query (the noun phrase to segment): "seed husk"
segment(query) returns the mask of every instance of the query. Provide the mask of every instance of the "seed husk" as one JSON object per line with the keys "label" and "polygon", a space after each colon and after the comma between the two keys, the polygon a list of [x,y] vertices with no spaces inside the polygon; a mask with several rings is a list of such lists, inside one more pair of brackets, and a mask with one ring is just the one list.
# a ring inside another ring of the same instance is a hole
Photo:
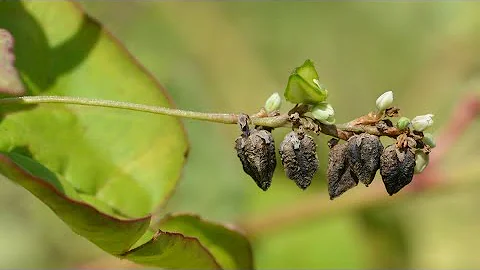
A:
{"label": "seed husk", "polygon": [[354,187],[358,184],[358,180],[355,175],[352,171],[349,163],[348,152],[349,143],[348,142],[344,144],[337,144],[332,146],[329,153],[329,161],[327,173],[328,185],[328,189],[331,200],[341,195],[348,190]]}
{"label": "seed husk", "polygon": [[356,178],[366,186],[370,185],[374,178],[377,170],[380,168],[380,160],[383,150],[383,146],[377,136],[365,133],[352,136],[348,141],[348,148],[347,152],[351,171],[356,177]]}
{"label": "seed husk", "polygon": [[386,147],[380,159],[380,172],[386,189],[389,195],[392,195],[396,193],[411,182],[413,177],[415,164],[415,156],[413,152],[408,148],[403,148],[399,149],[395,144],[393,144]]}
{"label": "seed husk", "polygon": [[311,181],[318,168],[318,160],[316,152],[316,144],[313,138],[303,132],[292,131],[286,135],[280,147],[281,160],[285,170],[287,177],[294,181],[299,188],[306,189],[311,183]]}
{"label": "seed husk", "polygon": [[239,137],[236,140],[235,148],[244,170],[254,180],[258,187],[265,191],[270,187],[274,171],[276,166],[275,147],[273,138],[270,132],[266,130],[261,130],[253,129]]}

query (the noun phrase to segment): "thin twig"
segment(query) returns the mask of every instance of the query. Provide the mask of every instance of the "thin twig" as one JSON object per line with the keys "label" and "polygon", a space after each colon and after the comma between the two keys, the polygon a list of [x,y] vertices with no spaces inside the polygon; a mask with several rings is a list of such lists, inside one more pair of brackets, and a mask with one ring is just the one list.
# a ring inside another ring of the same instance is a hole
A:
{"label": "thin twig", "polygon": [[[207,113],[176,109],[158,106],[147,105],[116,101],[78,97],[58,96],[23,96],[21,97],[13,97],[0,99],[0,105],[10,105],[32,104],[51,103],[57,103],[75,105],[92,106],[108,108],[124,109],[128,110],[158,114],[204,121],[226,124],[238,124],[238,118],[240,114],[228,113]],[[375,126],[363,125],[357,125],[353,126],[350,124],[328,125],[320,124],[320,132],[324,134],[346,140],[353,133],[360,133],[365,132],[379,136],[387,136],[396,137],[400,132],[395,129],[387,133],[379,131]],[[266,116],[263,114],[254,114],[249,117],[253,125],[275,128],[282,127],[291,127],[288,114],[283,114],[276,116]]]}

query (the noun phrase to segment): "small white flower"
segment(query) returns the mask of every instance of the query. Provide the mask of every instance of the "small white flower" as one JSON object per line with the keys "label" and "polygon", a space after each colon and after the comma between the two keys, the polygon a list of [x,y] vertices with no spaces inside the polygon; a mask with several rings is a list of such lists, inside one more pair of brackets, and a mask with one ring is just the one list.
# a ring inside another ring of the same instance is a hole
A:
{"label": "small white flower", "polygon": [[376,105],[379,111],[383,111],[391,106],[393,102],[394,97],[393,96],[393,92],[391,91],[387,91],[378,97],[376,101]]}
{"label": "small white flower", "polygon": [[280,95],[278,95],[280,94],[276,92],[273,94],[266,100],[264,108],[269,113],[279,109],[281,106],[282,100]]}
{"label": "small white flower", "polygon": [[416,116],[416,117],[412,119],[411,124],[414,130],[419,131],[421,131],[420,132],[433,125],[434,122],[432,118],[435,116],[432,114],[425,114],[427,115]]}
{"label": "small white flower", "polygon": [[318,120],[322,123],[325,124],[330,125],[335,123],[335,116],[334,118],[335,113],[333,107],[328,103],[323,102],[316,105],[313,108],[311,112],[314,118]]}

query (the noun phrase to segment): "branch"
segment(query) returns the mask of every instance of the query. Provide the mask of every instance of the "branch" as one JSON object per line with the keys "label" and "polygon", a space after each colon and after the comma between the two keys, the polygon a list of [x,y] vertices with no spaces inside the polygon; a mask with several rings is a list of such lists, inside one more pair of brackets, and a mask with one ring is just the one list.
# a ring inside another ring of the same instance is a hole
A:
{"label": "branch", "polygon": [[[225,124],[237,124],[240,114],[216,113],[207,113],[176,109],[164,107],[138,104],[125,102],[87,98],[62,96],[24,96],[20,97],[13,97],[0,99],[0,105],[17,105],[51,103],[55,103],[90,106],[121,109],[158,114],[164,115]],[[389,131],[380,131],[375,126],[363,125],[360,124],[352,126],[350,122],[346,124],[332,125],[326,125],[318,122],[320,128],[319,132],[327,135],[346,140],[354,133],[359,133],[366,132],[374,135],[395,137],[401,132],[395,128]],[[282,127],[292,127],[288,114],[283,114],[275,116],[270,116],[263,114],[252,114],[249,119],[253,125],[275,128]]]}
{"label": "branch", "polygon": [[[307,197],[285,207],[278,207],[279,210],[270,212],[257,217],[250,218],[243,222],[239,222],[241,226],[248,234],[253,236],[274,231],[306,219],[323,217],[349,210],[371,206],[381,203],[386,204],[395,202],[395,200],[391,200],[389,196],[385,194],[382,183],[378,181],[366,189],[352,191],[349,196],[336,199],[334,204],[325,205],[329,200],[329,196],[325,192]],[[430,164],[422,173],[415,176],[411,184],[403,192],[396,194],[396,198],[402,198],[409,197],[424,191],[450,190],[459,186],[457,181],[452,180],[459,177],[458,172],[447,173],[453,170],[440,170],[439,162],[472,122],[480,115],[480,97],[473,95],[469,95],[462,99],[455,109],[452,117],[446,126],[443,133],[438,137],[437,143],[438,147],[430,155]],[[473,174],[478,174],[478,168],[476,165]],[[472,172],[471,170],[466,170],[469,177]]]}

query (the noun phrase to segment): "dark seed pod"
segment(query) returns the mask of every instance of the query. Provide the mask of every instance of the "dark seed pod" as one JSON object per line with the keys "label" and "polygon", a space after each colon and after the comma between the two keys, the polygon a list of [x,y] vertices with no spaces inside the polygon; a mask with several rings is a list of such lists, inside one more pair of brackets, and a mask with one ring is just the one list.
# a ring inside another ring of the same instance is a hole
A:
{"label": "dark seed pod", "polygon": [[338,144],[331,147],[329,155],[329,161],[327,173],[328,185],[328,189],[331,200],[339,196],[348,190],[354,187],[358,184],[358,180],[355,175],[351,170],[349,163],[348,154],[347,156],[349,144],[348,142],[344,144]]}
{"label": "dark seed pod", "polygon": [[281,160],[288,178],[292,179],[296,184],[296,185],[302,189],[306,189],[311,183],[311,181],[318,168],[318,159],[316,153],[316,145],[312,137],[302,132],[298,132],[292,131],[286,135],[284,140],[281,144],[280,149]]}
{"label": "dark seed pod", "polygon": [[242,163],[243,169],[247,174],[251,176],[258,186],[265,191],[270,187],[274,171],[276,166],[275,147],[273,138],[270,132],[266,130],[260,130],[255,129],[243,134],[241,137],[237,138],[235,148]]}
{"label": "dark seed pod", "polygon": [[380,172],[386,189],[389,195],[393,195],[399,191],[405,186],[411,182],[414,173],[415,161],[415,155],[407,148],[402,149],[398,149],[395,144],[394,144],[385,148],[385,149],[380,159]]}
{"label": "dark seed pod", "polygon": [[375,176],[376,172],[380,167],[380,157],[383,151],[383,146],[377,136],[365,133],[358,135],[352,136],[348,141],[348,155],[350,167],[351,170],[355,175],[358,180],[367,186],[372,182]]}

